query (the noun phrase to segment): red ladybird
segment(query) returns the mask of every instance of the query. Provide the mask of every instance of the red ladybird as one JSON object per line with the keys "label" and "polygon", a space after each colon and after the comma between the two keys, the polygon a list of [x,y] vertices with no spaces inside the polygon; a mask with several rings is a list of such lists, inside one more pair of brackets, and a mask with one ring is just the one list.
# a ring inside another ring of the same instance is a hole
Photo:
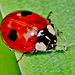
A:
{"label": "red ladybird", "polygon": [[46,51],[49,47],[49,49],[54,48],[55,48],[56,45],[53,45],[57,42],[57,38],[55,33],[53,24],[49,24],[51,23],[49,17],[52,12],[50,12],[50,13],[47,18],[48,19],[46,19],[35,13],[28,11],[18,11],[14,12],[6,16],[3,20],[1,24],[1,34],[4,41],[6,45],[8,45],[10,48],[18,50],[26,53],[27,52],[31,52],[35,49],[37,51]]}

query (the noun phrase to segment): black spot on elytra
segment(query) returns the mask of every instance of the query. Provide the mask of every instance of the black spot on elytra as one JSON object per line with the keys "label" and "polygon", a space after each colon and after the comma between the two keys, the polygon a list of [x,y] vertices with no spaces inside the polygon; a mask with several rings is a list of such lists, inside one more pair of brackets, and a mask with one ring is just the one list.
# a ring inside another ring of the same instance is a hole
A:
{"label": "black spot on elytra", "polygon": [[15,29],[11,29],[8,35],[8,38],[12,41],[14,42],[17,38],[16,30]]}
{"label": "black spot on elytra", "polygon": [[29,11],[22,11],[21,14],[23,16],[31,15],[33,13]]}

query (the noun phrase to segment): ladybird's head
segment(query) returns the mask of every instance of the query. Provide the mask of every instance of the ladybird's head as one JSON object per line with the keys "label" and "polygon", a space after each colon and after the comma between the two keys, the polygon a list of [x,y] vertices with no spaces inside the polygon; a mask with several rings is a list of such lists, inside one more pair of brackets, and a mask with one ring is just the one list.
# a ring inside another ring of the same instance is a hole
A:
{"label": "ladybird's head", "polygon": [[43,28],[39,31],[38,32],[37,38],[35,46],[35,49],[39,51],[45,51],[49,49],[55,48],[56,47],[55,43],[56,45],[57,39],[54,28],[53,24],[50,25],[48,25]]}

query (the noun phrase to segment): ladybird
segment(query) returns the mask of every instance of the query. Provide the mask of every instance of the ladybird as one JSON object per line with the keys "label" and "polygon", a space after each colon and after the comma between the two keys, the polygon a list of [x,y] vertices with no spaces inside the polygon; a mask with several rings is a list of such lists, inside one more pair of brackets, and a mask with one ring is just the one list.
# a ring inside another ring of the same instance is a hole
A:
{"label": "ladybird", "polygon": [[57,36],[54,29],[54,25],[52,23],[51,25],[51,20],[49,18],[50,14],[51,16],[52,11],[51,11],[46,19],[37,14],[33,12],[21,10],[19,11],[18,11],[8,14],[3,20],[1,24],[1,35],[6,45],[8,45],[10,50],[14,49],[20,51],[24,52],[22,56],[25,54],[29,53],[33,53],[39,51],[46,51],[50,49],[52,49],[56,47],[57,37]]}

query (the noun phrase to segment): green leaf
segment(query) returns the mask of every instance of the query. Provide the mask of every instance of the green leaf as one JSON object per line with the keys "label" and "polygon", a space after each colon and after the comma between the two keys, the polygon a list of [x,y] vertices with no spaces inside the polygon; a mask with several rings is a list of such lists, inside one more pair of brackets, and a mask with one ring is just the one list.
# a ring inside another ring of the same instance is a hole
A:
{"label": "green leaf", "polygon": [[[53,13],[50,18],[51,18],[52,22],[55,26],[55,28],[56,28],[63,32],[65,37],[66,37],[67,41],[68,41],[67,44],[74,43],[75,43],[75,17],[74,19],[75,14],[74,10],[75,6],[74,4],[74,0],[61,0],[63,1],[59,0],[35,0],[37,1],[33,0],[2,0],[0,1],[2,8],[2,12],[3,10],[4,16],[5,16],[11,12],[18,10],[27,10],[32,11],[39,14],[40,15],[46,18],[49,12],[52,11],[53,11]],[[68,47],[66,51],[67,51],[67,53],[60,51],[59,51],[52,53],[53,52],[49,53],[42,53],[32,54],[24,55],[24,56],[21,62],[19,62],[19,63],[21,70],[22,74],[27,75],[74,75],[75,73],[75,45],[72,45]],[[17,52],[16,50],[18,60],[21,57],[22,53],[23,52]],[[8,50],[4,44],[1,45],[4,46],[2,50],[6,49]]]}

